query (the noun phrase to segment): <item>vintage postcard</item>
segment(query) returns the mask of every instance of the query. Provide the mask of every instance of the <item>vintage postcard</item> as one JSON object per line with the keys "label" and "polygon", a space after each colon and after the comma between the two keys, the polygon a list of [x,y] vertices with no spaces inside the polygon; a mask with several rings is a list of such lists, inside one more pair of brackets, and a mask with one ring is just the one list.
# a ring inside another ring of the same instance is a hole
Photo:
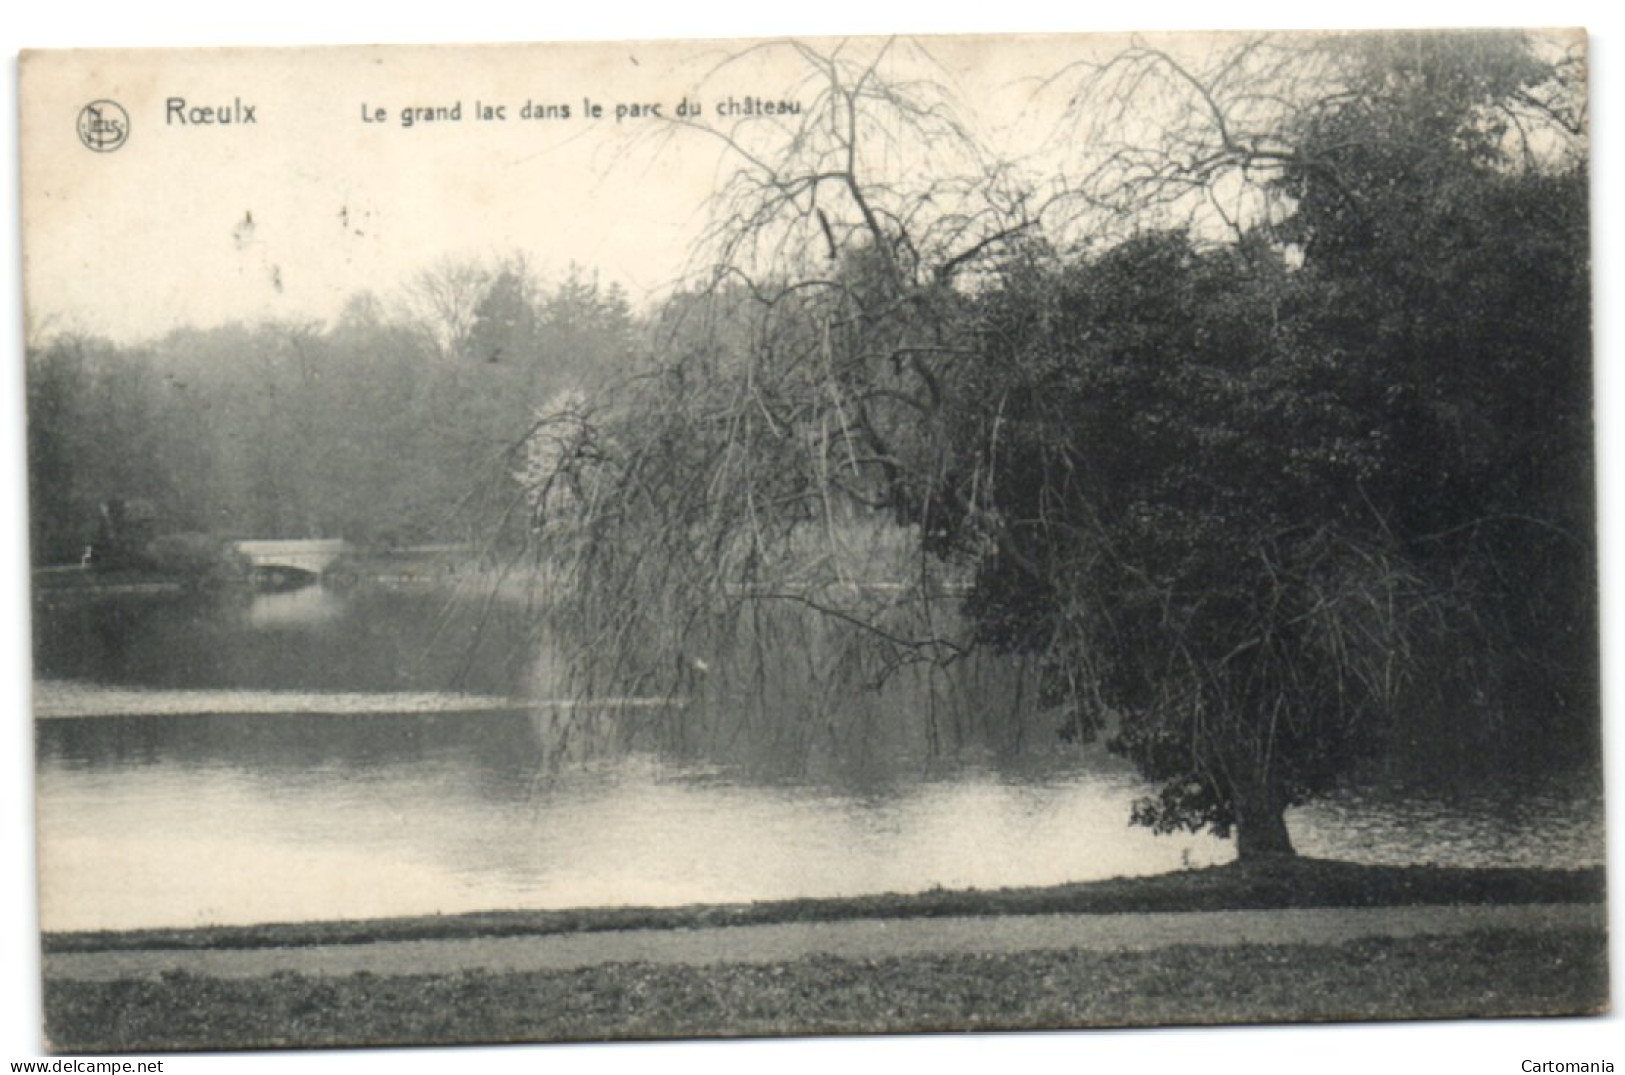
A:
{"label": "vintage postcard", "polygon": [[615,42],[571,45],[25,52],[20,70],[38,876],[47,1046],[68,1053],[1594,1014],[1608,1009],[1592,404],[1587,38],[1578,30]]}

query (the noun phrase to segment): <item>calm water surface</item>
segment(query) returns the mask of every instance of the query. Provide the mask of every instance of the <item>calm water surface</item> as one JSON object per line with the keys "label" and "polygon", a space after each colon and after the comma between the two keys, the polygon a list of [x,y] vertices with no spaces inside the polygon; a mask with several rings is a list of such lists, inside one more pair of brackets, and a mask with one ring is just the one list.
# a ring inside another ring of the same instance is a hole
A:
{"label": "calm water surface", "polygon": [[[1126,823],[1142,784],[1114,758],[1039,733],[924,752],[918,719],[903,715],[883,729],[761,739],[773,716],[760,714],[724,735],[690,734],[673,709],[586,713],[530,704],[544,695],[517,623],[438,593],[366,588],[345,594],[318,589],[230,598],[46,596],[36,609],[38,811],[43,928],[50,930],[228,923],[610,904],[665,904],[1047,883],[1156,872],[1229,860],[1230,845],[1204,836],[1155,837]],[[1294,813],[1290,821],[1300,852],[1373,862],[1586,865],[1602,861],[1600,789],[1591,780],[1449,787],[1368,786]],[[815,749],[810,744],[844,737],[859,749]]]}

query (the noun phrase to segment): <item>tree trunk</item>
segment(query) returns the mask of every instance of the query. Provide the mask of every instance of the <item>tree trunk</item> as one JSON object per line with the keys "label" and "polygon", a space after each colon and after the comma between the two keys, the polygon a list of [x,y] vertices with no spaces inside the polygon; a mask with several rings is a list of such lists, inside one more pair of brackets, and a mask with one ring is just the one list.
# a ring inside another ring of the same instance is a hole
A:
{"label": "tree trunk", "polygon": [[1284,817],[1286,806],[1285,798],[1273,789],[1261,788],[1238,794],[1236,805],[1236,846],[1238,860],[1249,861],[1273,857],[1285,857],[1295,855]]}

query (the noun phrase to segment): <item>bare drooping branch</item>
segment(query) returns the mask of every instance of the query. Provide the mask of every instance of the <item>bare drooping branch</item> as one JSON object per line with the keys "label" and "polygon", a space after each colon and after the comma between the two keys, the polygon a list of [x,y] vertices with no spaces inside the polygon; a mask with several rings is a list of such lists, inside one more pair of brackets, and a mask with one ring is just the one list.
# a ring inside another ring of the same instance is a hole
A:
{"label": "bare drooping branch", "polygon": [[[1582,352],[1565,323],[1584,321],[1581,277],[1549,256],[1582,224],[1583,169],[1563,164],[1576,118],[1558,70],[1515,35],[1317,38],[1256,36],[1206,43],[1136,40],[1112,57],[1075,65],[1044,88],[1066,93],[1060,136],[1013,164],[989,158],[910,44],[780,45],[804,65],[796,110],[667,132],[710,139],[727,163],[695,274],[653,326],[651,366],[574,428],[561,418],[532,487],[576,513],[543,512],[536,541],[568,598],[556,605],[606,689],[682,677],[696,645],[761,670],[795,654],[818,681],[875,688],[892,674],[954,675],[998,653],[1040,676],[1038,699],[1079,737],[1101,732],[1161,788],[1135,814],[1146,825],[1238,831],[1243,856],[1291,853],[1285,810],[1324,790],[1377,743],[1396,710],[1473,671],[1489,582],[1506,565],[1470,540],[1433,540],[1469,495],[1499,514],[1533,489],[1503,478],[1529,454],[1494,434],[1500,422],[1535,423],[1530,443],[1569,445]],[[1483,379],[1479,353],[1516,367],[1557,354],[1565,380],[1532,409]],[[1583,573],[1584,550],[1570,550],[1560,572]],[[1487,252],[1504,242],[1520,254],[1506,263]],[[1506,604],[1506,623],[1536,620]]]}
{"label": "bare drooping branch", "polygon": [[476,262],[445,260],[415,277],[406,288],[403,297],[408,318],[419,326],[430,348],[445,358],[464,358],[475,322],[476,312],[493,275],[490,270]]}
{"label": "bare drooping branch", "polygon": [[[1307,176],[1337,194],[1354,214],[1367,212],[1348,158],[1379,149],[1400,132],[1361,126],[1360,117],[1385,112],[1401,95],[1426,96],[1439,118],[1440,132],[1465,114],[1489,154],[1535,166],[1570,158],[1583,144],[1585,113],[1581,46],[1545,64],[1531,62],[1521,37],[1509,34],[1255,35],[1225,39],[1140,39],[1105,61],[1078,65],[1050,81],[1042,92],[1068,95],[1058,132],[1079,152],[1058,171],[1058,194],[1068,206],[1074,232],[1121,235],[1149,226],[1188,228],[1194,235],[1220,241],[1283,221],[1295,208],[1293,176]],[[1377,68],[1389,72],[1386,84],[1370,78]]]}

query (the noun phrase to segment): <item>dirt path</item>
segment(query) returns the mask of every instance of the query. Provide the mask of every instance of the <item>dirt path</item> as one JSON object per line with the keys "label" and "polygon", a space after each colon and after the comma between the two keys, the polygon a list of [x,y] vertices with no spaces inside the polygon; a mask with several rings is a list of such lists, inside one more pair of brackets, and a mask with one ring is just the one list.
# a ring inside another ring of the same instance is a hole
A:
{"label": "dirt path", "polygon": [[156,977],[169,970],[220,978],[264,977],[280,972],[340,977],[362,971],[383,975],[566,970],[614,962],[645,962],[666,964],[777,963],[817,955],[856,959],[953,953],[986,954],[1058,949],[1143,950],[1175,945],[1332,944],[1369,936],[1449,935],[1484,930],[1558,931],[1605,929],[1606,908],[1599,904],[1539,904],[1507,906],[1428,906],[1144,914],[1077,914],[859,920],[696,929],[619,931],[561,935],[367,943],[289,948],[187,951],[149,950],[52,954],[43,959],[47,979],[92,980]]}

